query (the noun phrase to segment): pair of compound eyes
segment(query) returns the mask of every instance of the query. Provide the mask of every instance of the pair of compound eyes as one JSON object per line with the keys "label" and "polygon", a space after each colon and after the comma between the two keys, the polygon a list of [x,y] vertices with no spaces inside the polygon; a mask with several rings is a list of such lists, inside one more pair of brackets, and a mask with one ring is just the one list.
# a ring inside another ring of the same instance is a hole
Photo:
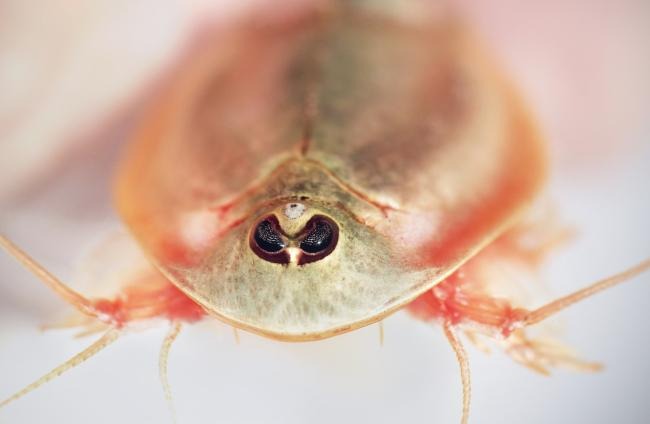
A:
{"label": "pair of compound eyes", "polygon": [[286,249],[293,246],[300,248],[300,254],[297,261],[298,265],[302,265],[320,260],[330,254],[336,246],[338,239],[338,226],[329,218],[318,215],[311,218],[300,233],[294,238],[287,237],[275,216],[270,216],[259,222],[252,233],[250,243],[252,250],[261,258],[272,263],[289,264],[290,257]]}

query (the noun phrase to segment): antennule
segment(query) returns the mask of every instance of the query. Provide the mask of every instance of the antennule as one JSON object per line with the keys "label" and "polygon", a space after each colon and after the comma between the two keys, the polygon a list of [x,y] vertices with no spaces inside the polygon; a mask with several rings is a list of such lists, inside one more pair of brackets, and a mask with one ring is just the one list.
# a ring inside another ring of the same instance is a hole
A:
{"label": "antennule", "polygon": [[524,326],[528,326],[536,324],[566,308],[576,303],[628,280],[650,269],[650,259],[647,259],[642,262],[624,271],[601,280],[591,285],[566,296],[560,298],[548,304],[527,313],[521,321]]}
{"label": "antennule", "polygon": [[98,353],[118,338],[121,333],[116,329],[109,329],[103,336],[88,347],[51,371],[12,395],[8,398],[0,402],[0,408],[1,408],[22,397],[46,383],[52,380],[67,371],[79,365]]}
{"label": "antennule", "polygon": [[99,318],[99,314],[92,302],[67,286],[7,238],[0,234],[0,246],[56,293],[67,302],[75,306],[78,310],[86,315]]}

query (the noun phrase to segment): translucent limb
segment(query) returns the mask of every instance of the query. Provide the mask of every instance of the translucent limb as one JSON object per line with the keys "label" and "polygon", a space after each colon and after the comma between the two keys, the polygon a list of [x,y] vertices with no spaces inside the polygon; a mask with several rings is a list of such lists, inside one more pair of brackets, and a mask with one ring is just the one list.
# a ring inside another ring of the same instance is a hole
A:
{"label": "translucent limb", "polygon": [[647,259],[632,268],[599,281],[589,286],[554,301],[546,305],[525,314],[520,323],[524,326],[529,326],[540,322],[566,308],[595,294],[610,288],[628,280],[650,269],[650,259]]}
{"label": "translucent limb", "polygon": [[468,424],[471,396],[471,389],[470,372],[468,358],[466,352],[451,323],[445,322],[444,327],[444,331],[447,338],[456,355],[460,368],[463,393],[463,399],[462,403],[463,407],[462,412],[461,424]]}
{"label": "translucent limb", "polygon": [[561,367],[580,372],[595,372],[602,369],[602,364],[591,362],[580,359],[573,350],[561,343],[553,339],[547,338],[528,338],[524,330],[520,329],[515,331],[506,339],[500,342],[507,354],[514,360],[530,369],[543,375],[550,375],[550,368]]}
{"label": "translucent limb", "polygon": [[480,338],[481,334],[476,331],[470,330],[464,330],[463,334],[470,343],[475,347],[482,352],[486,354],[491,354],[491,350],[489,346]]}
{"label": "translucent limb", "polygon": [[18,399],[71,369],[84,362],[95,355],[117,339],[120,334],[119,330],[111,329],[100,338],[87,348],[35,381],[18,391],[8,398],[0,402],[0,408],[1,408]]}
{"label": "translucent limb", "polygon": [[384,333],[384,328],[383,321],[381,321],[378,323],[379,329],[379,339],[380,347],[383,347],[384,345],[384,338],[385,340]]}
{"label": "translucent limb", "polygon": [[[155,317],[163,317],[172,320],[181,320],[192,322],[202,319],[206,312],[201,307],[189,298],[158,272],[153,270],[130,282],[117,297],[110,299],[101,298],[90,300],[73,290],[51,274],[47,270],[5,237],[0,235],[0,246],[32,272],[45,284],[65,300],[85,315],[93,318],[115,327],[121,327],[131,321],[144,320]],[[62,325],[77,324],[85,326],[87,322],[80,319],[72,319]]]}
{"label": "translucent limb", "polygon": [[180,333],[182,327],[181,323],[174,323],[164,340],[160,351],[159,360],[159,367],[160,379],[162,384],[165,397],[167,403],[174,423],[176,423],[176,413],[173,401],[171,389],[168,378],[168,357],[172,345]]}
{"label": "translucent limb", "polygon": [[86,315],[99,318],[100,314],[91,301],[81,295],[66,285],[50,273],[33,259],[8,239],[4,236],[0,235],[0,246],[30,271],[44,283],[67,302],[73,305],[81,312]]}
{"label": "translucent limb", "polygon": [[95,335],[103,332],[107,330],[108,325],[102,322],[95,321],[87,324],[76,333],[74,334],[74,338],[78,338],[77,339]]}
{"label": "translucent limb", "polygon": [[38,328],[42,331],[59,330],[78,328],[85,328],[100,322],[96,318],[81,314],[77,314],[76,312],[69,315],[64,318],[52,323],[41,324]]}

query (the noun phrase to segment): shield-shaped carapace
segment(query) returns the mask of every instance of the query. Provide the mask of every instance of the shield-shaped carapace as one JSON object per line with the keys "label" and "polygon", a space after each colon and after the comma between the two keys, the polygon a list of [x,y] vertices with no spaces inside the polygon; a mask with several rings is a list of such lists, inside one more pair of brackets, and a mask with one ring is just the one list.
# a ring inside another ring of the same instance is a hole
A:
{"label": "shield-shaped carapace", "polygon": [[145,119],[120,173],[117,192],[118,208],[131,230],[159,268],[178,288],[209,312],[239,327],[282,340],[320,339],[378,321],[439,283],[508,227],[537,194],[544,175],[545,155],[534,126],[510,88],[492,69],[465,31],[454,25],[412,25],[356,9],[343,8],[284,22],[281,27],[257,25],[240,30],[197,59]]}
{"label": "shield-shaped carapace", "polygon": [[[441,321],[460,361],[465,391],[463,420],[468,416],[469,382],[466,357],[454,329],[458,327],[495,336],[506,342],[512,357],[537,370],[560,363],[591,369],[591,365],[530,342],[522,330],[566,306],[648,268],[649,262],[531,312],[511,298],[495,295],[481,270],[494,252],[530,261],[552,243],[552,238],[526,251],[514,240],[522,229],[516,225],[538,194],[545,177],[546,155],[535,125],[509,83],[489,61],[467,29],[447,16],[409,18],[355,2],[340,2],[286,18],[244,23],[193,56],[146,112],[119,169],[116,191],[118,212],[157,270],[145,286],[129,286],[118,299],[88,300],[64,286],[4,238],[1,243],[80,310],[115,327],[88,350],[3,403],[7,403],[98,351],[133,321],[163,316],[175,322],[192,321],[211,315],[241,329],[282,341],[322,340],[378,321],[406,305],[417,318]],[[164,345],[168,350],[177,329]]]}

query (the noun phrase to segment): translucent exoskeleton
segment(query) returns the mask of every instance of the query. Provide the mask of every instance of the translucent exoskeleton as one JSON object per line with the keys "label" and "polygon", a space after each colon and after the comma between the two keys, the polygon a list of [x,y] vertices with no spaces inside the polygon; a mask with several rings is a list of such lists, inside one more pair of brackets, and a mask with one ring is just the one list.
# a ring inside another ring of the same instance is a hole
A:
{"label": "translucent exoskeleton", "polygon": [[573,304],[649,269],[650,260],[546,304],[538,305],[522,296],[521,279],[499,272],[512,263],[532,272],[548,251],[566,240],[568,233],[551,218],[526,219],[546,180],[546,149],[533,121],[516,92],[464,25],[446,16],[421,17],[416,22],[387,10],[339,1],[287,19],[244,23],[199,53],[176,76],[175,81],[152,102],[125,154],[116,178],[115,194],[118,213],[152,265],[149,273],[127,282],[121,292],[112,297],[90,298],[70,289],[4,236],[0,244],[87,318],[73,323],[95,331],[95,321],[107,328],[94,344],[37,381],[0,403],[0,408],[94,355],[139,322],[162,318],[172,323],[160,354],[160,372],[167,399],[171,399],[166,367],[169,350],[184,324],[214,317],[239,329],[280,341],[313,341],[332,337],[378,322],[402,308],[421,321],[440,324],[457,357],[463,386],[462,423],[468,422],[470,401],[469,363],[462,341],[463,336],[480,346],[491,338],[515,360],[542,374],[559,365],[591,372],[599,365],[584,361],[554,340],[534,338],[527,329]]}

